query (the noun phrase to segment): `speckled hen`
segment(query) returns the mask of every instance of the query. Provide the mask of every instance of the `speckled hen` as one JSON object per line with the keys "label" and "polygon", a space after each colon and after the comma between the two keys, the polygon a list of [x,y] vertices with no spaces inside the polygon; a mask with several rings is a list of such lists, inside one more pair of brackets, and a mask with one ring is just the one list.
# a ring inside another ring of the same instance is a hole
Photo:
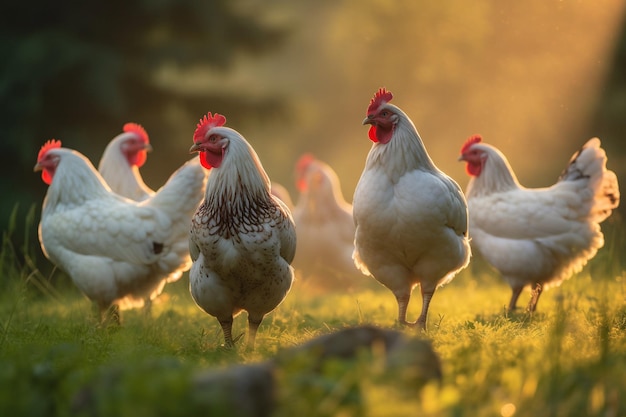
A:
{"label": "speckled hen", "polygon": [[190,272],[190,292],[197,305],[207,313],[217,318],[222,328],[226,347],[233,347],[232,326],[234,317],[244,310],[248,313],[248,347],[254,348],[257,330],[264,317],[281,303],[290,289],[293,279],[293,269],[291,265],[295,254],[296,244],[295,228],[290,211],[282,201],[271,194],[270,180],[253,148],[237,131],[224,126],[226,119],[221,115],[208,113],[198,124],[190,152],[199,152],[201,164],[211,171],[206,188],[205,198],[192,220],[190,238],[190,252],[193,262]]}

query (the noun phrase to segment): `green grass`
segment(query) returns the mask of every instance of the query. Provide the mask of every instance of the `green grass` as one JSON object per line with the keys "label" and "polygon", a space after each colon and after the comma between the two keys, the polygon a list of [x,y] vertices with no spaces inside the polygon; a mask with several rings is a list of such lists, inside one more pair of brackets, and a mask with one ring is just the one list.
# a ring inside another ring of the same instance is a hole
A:
{"label": "green grass", "polygon": [[[122,327],[98,327],[91,304],[57,271],[48,277],[39,272],[29,253],[37,247],[32,241],[20,250],[11,245],[10,233],[5,236],[0,266],[0,416],[118,416],[229,415],[228,397],[243,403],[247,395],[225,383],[221,387],[198,392],[192,382],[199,371],[226,369],[242,364],[249,366],[271,359],[286,349],[342,327],[369,324],[395,329],[396,303],[389,291],[364,279],[363,289],[352,292],[314,293],[298,281],[285,301],[264,320],[258,335],[256,352],[245,351],[242,339],[234,351],[222,349],[222,334],[217,321],[197,308],[189,295],[186,277],[168,287],[149,315],[142,311],[124,311]],[[450,284],[438,290],[431,305],[427,336],[441,360],[443,379],[423,385],[410,383],[399,375],[385,375],[371,355],[348,363],[332,362],[317,374],[296,361],[276,372],[276,408],[272,416],[315,415],[342,416],[626,416],[626,276],[608,261],[619,255],[609,246],[582,272],[559,287],[544,292],[536,314],[506,314],[504,309],[510,294],[509,288],[478,260]],[[409,318],[416,318],[422,303],[417,290],[410,305]],[[245,314],[235,320],[234,335],[246,332]],[[398,329],[408,335],[416,335],[416,330]],[[525,292],[520,301],[525,302],[530,294]]]}

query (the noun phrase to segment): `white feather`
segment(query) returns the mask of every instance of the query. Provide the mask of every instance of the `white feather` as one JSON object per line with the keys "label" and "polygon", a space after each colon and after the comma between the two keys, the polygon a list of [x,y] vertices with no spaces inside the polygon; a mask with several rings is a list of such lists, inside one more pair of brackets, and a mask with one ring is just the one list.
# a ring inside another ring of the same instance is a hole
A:
{"label": "white feather", "polygon": [[341,191],[339,179],[334,170],[325,162],[315,159],[303,159],[306,163],[300,162],[299,173],[302,186],[293,214],[298,237],[298,248],[294,262],[294,266],[304,277],[313,281],[319,287],[337,287],[346,289],[363,279],[355,266],[353,260],[355,226],[352,214],[352,205],[346,202]]}
{"label": "white feather", "polygon": [[[615,173],[606,170],[606,155],[598,139],[594,138],[588,141],[571,159],[558,181],[550,187],[533,189],[522,187],[505,156],[493,146],[483,143],[475,143],[467,150],[481,153],[483,159],[482,170],[479,175],[470,179],[467,190],[470,218],[470,235],[474,245],[488,262],[496,268],[515,291],[527,285],[540,284],[545,288],[559,284],[581,269],[597,252],[605,244],[599,224],[619,205],[619,191]],[[512,299],[511,308],[516,300]]]}
{"label": "white feather", "polygon": [[406,324],[406,308],[413,288],[419,284],[423,295],[423,308],[418,323],[425,328],[428,303],[436,288],[452,280],[456,273],[467,266],[470,258],[470,249],[467,234],[467,208],[464,196],[458,184],[438,169],[430,158],[413,123],[400,108],[386,102],[377,109],[377,114],[387,118],[390,113],[394,131],[388,143],[375,142],[368,154],[364,170],[356,188],[353,201],[353,215],[356,226],[354,260],[356,265],[366,274],[370,274],[393,292],[397,299],[399,308],[398,320]]}
{"label": "white feather", "polygon": [[[44,201],[39,231],[39,238],[45,255],[62,270],[66,271],[80,290],[103,309],[112,304],[119,304],[122,308],[143,305],[145,299],[153,299],[161,292],[165,280],[172,276],[180,276],[181,271],[189,268],[190,262],[186,247],[189,220],[201,197],[206,175],[196,162],[190,162],[174,173],[166,185],[150,199],[139,204],[113,193],[87,158],[75,151],[63,147],[47,151],[58,158],[58,164]],[[178,195],[178,199],[167,198],[167,194]],[[186,250],[178,248],[182,244]]]}

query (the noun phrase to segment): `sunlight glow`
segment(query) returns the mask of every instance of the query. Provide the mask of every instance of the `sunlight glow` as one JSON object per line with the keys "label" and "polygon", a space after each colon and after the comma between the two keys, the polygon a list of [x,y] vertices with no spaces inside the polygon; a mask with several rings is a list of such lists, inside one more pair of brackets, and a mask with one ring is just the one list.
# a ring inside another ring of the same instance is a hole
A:
{"label": "sunlight glow", "polygon": [[[615,45],[622,27],[626,1],[577,2],[553,0],[517,3],[492,1],[404,2],[396,4],[377,0],[343,2],[299,3],[278,2],[273,6],[291,19],[294,28],[286,45],[261,58],[241,58],[227,71],[204,68],[172,67],[156,69],[155,82],[168,85],[173,91],[194,89],[199,95],[217,91],[226,97],[249,94],[255,97],[274,93],[287,103],[291,112],[287,119],[263,116],[263,125],[256,120],[242,120],[234,127],[244,133],[256,149],[272,180],[282,184],[294,194],[293,171],[295,162],[302,153],[311,152],[334,167],[341,180],[343,194],[350,202],[370,145],[361,121],[373,92],[383,85],[395,94],[395,101],[414,121],[434,162],[464,187],[468,180],[462,164],[457,162],[458,150],[467,136],[478,133],[506,154],[523,184],[530,187],[551,185],[573,152],[587,139],[589,124],[612,62]],[[187,121],[180,121],[181,141],[189,141]],[[163,170],[160,162],[154,161],[145,172]],[[601,138],[606,144],[621,138]],[[621,175],[619,165],[611,166]],[[234,113],[228,120],[238,120]]]}
{"label": "sunlight glow", "polygon": [[515,414],[516,410],[516,406],[515,405],[511,403],[506,403],[508,404],[503,405],[501,409],[501,416],[504,417],[511,417]]}

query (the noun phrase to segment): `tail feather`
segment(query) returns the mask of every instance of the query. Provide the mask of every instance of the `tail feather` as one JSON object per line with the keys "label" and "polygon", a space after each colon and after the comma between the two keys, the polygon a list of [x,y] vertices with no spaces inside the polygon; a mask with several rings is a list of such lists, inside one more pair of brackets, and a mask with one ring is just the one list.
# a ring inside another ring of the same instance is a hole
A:
{"label": "tail feather", "polygon": [[162,272],[168,274],[165,282],[173,282],[179,279],[183,271],[188,270],[191,265],[191,260],[189,255],[188,236],[191,219],[203,197],[208,173],[200,164],[197,157],[187,162],[171,175],[167,182],[151,197],[141,203],[156,208],[170,220],[164,223],[168,225],[166,232],[168,236],[166,244],[172,245],[167,255],[162,257],[159,262],[159,267]]}
{"label": "tail feather", "polygon": [[611,215],[612,211],[618,207],[620,199],[620,195],[617,177],[613,171],[607,171],[604,173],[602,185],[598,192],[600,198],[596,197],[596,203],[594,206],[594,211],[599,222],[603,221]]}
{"label": "tail feather", "polygon": [[598,138],[592,138],[577,152],[573,155],[568,164],[559,177],[559,182],[564,181],[577,181],[582,179],[587,180],[587,188],[593,192],[593,203],[590,209],[590,216],[597,222],[601,222],[605,220],[619,204],[620,196],[617,177],[614,172],[606,169],[607,156]]}
{"label": "tail feather", "polygon": [[206,184],[207,172],[200,164],[197,157],[187,162],[171,175],[167,182],[150,198],[144,202],[144,204],[164,210],[170,217],[174,219],[178,218],[182,215],[189,217],[194,213],[204,195],[204,188]]}

